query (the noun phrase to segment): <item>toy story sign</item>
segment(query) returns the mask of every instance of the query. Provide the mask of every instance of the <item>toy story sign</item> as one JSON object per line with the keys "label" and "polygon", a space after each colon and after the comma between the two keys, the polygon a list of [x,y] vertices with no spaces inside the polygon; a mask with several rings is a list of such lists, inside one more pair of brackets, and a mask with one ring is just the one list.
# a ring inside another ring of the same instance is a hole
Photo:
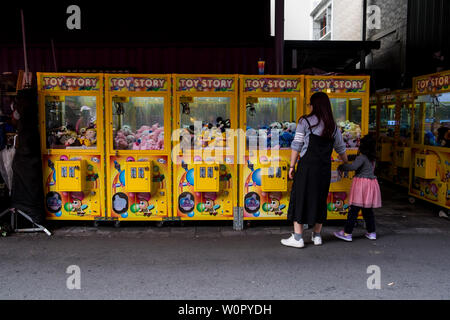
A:
{"label": "toy story sign", "polygon": [[310,79],[310,88],[311,92],[322,92],[345,93],[365,93],[367,90],[367,79],[341,79],[343,78],[332,79],[328,78],[324,79],[316,78],[318,79]]}
{"label": "toy story sign", "polygon": [[99,91],[100,89],[101,81],[100,77],[95,75],[89,76],[55,76],[41,75],[40,82],[40,90],[51,91]]}
{"label": "toy story sign", "polygon": [[247,92],[300,92],[301,86],[301,79],[277,78],[259,78],[251,79],[244,79],[244,91]]}
{"label": "toy story sign", "polygon": [[450,71],[443,74],[434,74],[426,77],[422,77],[414,79],[414,90],[416,94],[421,94],[441,92],[449,91],[450,87],[449,85],[450,81]]}
{"label": "toy story sign", "polygon": [[111,77],[108,84],[111,91],[168,91],[168,83],[167,79],[163,78],[147,77]]}
{"label": "toy story sign", "polygon": [[235,79],[228,77],[193,77],[191,78],[179,78],[178,77],[176,91],[200,92],[235,92]]}

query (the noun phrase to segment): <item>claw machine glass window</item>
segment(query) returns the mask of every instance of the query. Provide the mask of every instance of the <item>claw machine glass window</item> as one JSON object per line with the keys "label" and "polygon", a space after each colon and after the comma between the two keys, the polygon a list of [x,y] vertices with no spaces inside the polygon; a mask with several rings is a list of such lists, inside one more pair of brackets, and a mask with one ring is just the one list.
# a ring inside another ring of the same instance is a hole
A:
{"label": "claw machine glass window", "polygon": [[415,123],[414,136],[415,143],[420,144],[423,138],[423,144],[429,146],[450,147],[450,93],[444,93],[433,95],[419,96],[416,102],[420,104],[420,108],[417,107],[418,117]]}
{"label": "claw machine glass window", "polygon": [[256,103],[248,104],[246,109],[247,133],[247,141],[246,145],[248,149],[264,148],[279,147],[282,149],[289,149],[295,135],[297,117],[296,113],[297,107],[297,98],[265,97],[259,97]]}
{"label": "claw machine glass window", "polygon": [[164,97],[113,97],[113,130],[114,150],[164,150]]}
{"label": "claw machine glass window", "polygon": [[[228,146],[225,141],[225,131],[231,127],[230,117],[231,113],[231,98],[227,97],[192,97],[191,101],[187,102],[181,99],[179,108],[180,116],[180,128],[188,131],[191,137],[195,132],[195,130],[201,130],[203,134],[199,134],[199,140],[191,139],[190,144],[194,149],[213,148],[224,148]],[[182,137],[182,148],[188,147],[185,137]],[[208,129],[217,129],[217,131]]]}
{"label": "claw machine glass window", "polygon": [[390,137],[394,137],[396,123],[395,118],[395,110],[396,106],[395,104],[391,104],[387,105],[385,104],[381,106],[380,113],[380,135],[383,136]]}
{"label": "claw machine glass window", "polygon": [[330,98],[333,114],[335,118],[336,122],[341,129],[343,136],[348,148],[359,148],[359,138],[361,134],[362,110],[362,98]]}
{"label": "claw machine glass window", "polygon": [[369,132],[373,132],[374,133],[376,132],[377,120],[377,116],[376,105],[371,105],[369,111]]}
{"label": "claw machine glass window", "polygon": [[401,108],[400,115],[400,130],[399,134],[401,139],[409,139],[411,136],[411,122],[413,109],[412,111],[412,105],[408,104],[403,104]]}
{"label": "claw machine glass window", "polygon": [[96,110],[97,102],[95,96],[45,96],[46,145],[48,149],[73,149],[82,148],[97,149],[97,127],[96,123],[97,119]]}

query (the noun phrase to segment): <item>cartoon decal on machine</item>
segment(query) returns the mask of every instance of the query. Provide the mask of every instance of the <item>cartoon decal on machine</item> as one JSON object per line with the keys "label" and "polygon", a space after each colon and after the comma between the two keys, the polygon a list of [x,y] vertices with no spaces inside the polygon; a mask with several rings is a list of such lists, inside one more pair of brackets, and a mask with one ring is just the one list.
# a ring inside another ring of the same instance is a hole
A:
{"label": "cartoon decal on machine", "polygon": [[[70,216],[85,217],[98,217],[100,213],[100,205],[93,196],[98,192],[99,186],[99,170],[101,165],[99,162],[99,157],[95,157],[88,158],[85,156],[80,156],[69,158],[68,154],[59,156],[52,156],[47,159],[46,174],[47,176],[45,184],[46,190],[46,208],[48,212],[56,217],[64,217],[69,218]],[[61,173],[57,174],[55,162],[59,162],[60,164],[77,162],[80,161],[87,161],[85,174],[81,174],[82,179],[84,177],[86,186],[80,191],[67,191],[59,190],[59,186],[58,179],[74,176],[73,167],[69,166],[68,169],[62,166]]]}

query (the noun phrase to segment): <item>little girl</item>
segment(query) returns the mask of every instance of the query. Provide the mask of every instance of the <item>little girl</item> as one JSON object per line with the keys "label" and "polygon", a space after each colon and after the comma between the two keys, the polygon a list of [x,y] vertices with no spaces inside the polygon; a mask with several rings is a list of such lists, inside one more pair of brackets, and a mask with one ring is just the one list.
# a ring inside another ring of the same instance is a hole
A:
{"label": "little girl", "polygon": [[361,210],[366,224],[367,232],[365,235],[369,240],[376,240],[375,223],[373,208],[381,208],[381,195],[379,185],[376,177],[374,174],[376,154],[376,140],[369,135],[361,139],[359,150],[359,154],[353,163],[340,165],[337,170],[341,171],[356,171],[351,188],[349,200],[350,208],[346,224],[344,230],[333,233],[338,238],[347,241],[352,241],[352,232],[358,216],[359,211]]}

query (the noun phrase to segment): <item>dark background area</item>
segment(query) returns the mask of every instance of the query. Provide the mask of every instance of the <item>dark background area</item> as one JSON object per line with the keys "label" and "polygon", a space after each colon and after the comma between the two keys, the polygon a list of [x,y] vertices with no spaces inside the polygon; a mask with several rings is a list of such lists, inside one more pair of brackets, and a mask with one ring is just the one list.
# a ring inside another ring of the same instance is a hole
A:
{"label": "dark background area", "polygon": [[[9,2],[2,2],[0,25],[0,42],[12,43],[21,41],[20,7],[24,10],[26,24],[27,40],[31,43],[49,42],[51,37],[57,42],[97,43],[102,42],[207,42],[223,43],[232,42],[264,42],[270,38],[270,7],[270,1],[266,0],[188,1],[107,1],[103,0],[79,1],[62,1]],[[66,13],[67,7],[73,4],[79,5],[81,11],[81,30],[68,30],[66,26],[66,20],[71,15]]]}
{"label": "dark background area", "polygon": [[[24,69],[24,61],[21,37],[20,8],[24,8],[29,65],[31,72],[105,72],[156,73],[257,74],[257,60],[261,58],[266,61],[265,74],[275,74],[275,39],[270,36],[270,0],[190,1],[147,1],[143,2],[71,1],[64,0],[59,2],[47,1],[33,3],[2,3],[0,13],[0,72]],[[450,69],[450,0],[370,0],[367,4],[380,6],[382,10],[382,29],[369,32],[367,40],[373,43],[358,43],[332,42],[327,44],[310,41],[285,41],[284,60],[285,74],[297,74],[312,68],[349,74],[364,73],[372,76],[372,89],[406,89],[411,87],[412,77],[435,72],[438,68]],[[81,30],[70,30],[66,29],[67,7],[75,3],[81,7]],[[367,48],[366,70],[355,69],[362,48]],[[433,54],[440,51],[445,58],[443,61],[433,58]],[[297,50],[297,67],[293,68],[293,49]],[[56,69],[50,40],[54,41]],[[377,49],[373,42],[381,42]]]}

